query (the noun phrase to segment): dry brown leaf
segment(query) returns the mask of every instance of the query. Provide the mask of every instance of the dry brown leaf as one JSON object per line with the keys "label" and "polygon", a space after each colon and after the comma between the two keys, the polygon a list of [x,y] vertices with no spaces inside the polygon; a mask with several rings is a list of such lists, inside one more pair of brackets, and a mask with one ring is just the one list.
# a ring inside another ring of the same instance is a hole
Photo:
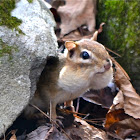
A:
{"label": "dry brown leaf", "polygon": [[119,110],[112,111],[107,114],[106,117],[105,128],[110,131],[116,130],[116,132],[120,137],[125,138],[125,137],[130,135],[132,133],[136,132],[140,132],[140,119],[135,119],[132,117],[126,114],[125,113],[123,109],[119,109]]}
{"label": "dry brown leaf", "polygon": [[132,134],[136,132],[132,129],[128,129],[124,128],[126,129],[122,128],[119,128],[117,131],[117,135],[122,138],[123,138],[123,140],[128,137],[132,135]]}
{"label": "dry brown leaf", "polygon": [[88,39],[92,37],[92,34],[86,35],[82,36],[84,35],[81,35],[79,31],[76,30],[72,32],[62,38],[61,37],[57,39],[59,40],[62,41],[60,40],[66,41],[70,41],[68,40],[75,41],[83,39]]}
{"label": "dry brown leaf", "polygon": [[107,136],[105,132],[94,127],[90,125],[85,121],[78,118],[75,119],[75,120],[79,125],[79,123],[82,124],[78,126],[80,127],[76,127],[72,126],[66,131],[68,134],[73,140],[78,140],[76,139],[81,140],[107,140]]}
{"label": "dry brown leaf", "polygon": [[112,58],[113,63],[115,64],[116,72],[114,76],[115,80],[115,82],[117,85],[119,89],[119,91],[113,101],[113,104],[106,116],[105,128],[109,129],[110,130],[116,130],[117,134],[123,138],[124,138],[132,133],[136,132],[140,132],[140,97],[136,92],[131,83],[129,77],[122,67]]}
{"label": "dry brown leaf", "polygon": [[49,136],[50,138],[52,134],[53,136],[55,132],[56,134],[58,130],[50,125],[44,125],[46,126],[41,126],[39,127],[35,130],[28,134],[26,140],[45,140],[49,139]]}
{"label": "dry brown leaf", "polygon": [[110,111],[118,110],[119,109],[123,109],[124,107],[124,98],[123,94],[121,90],[119,90],[119,91],[115,97],[113,101],[113,105],[111,106]]}
{"label": "dry brown leaf", "polygon": [[110,88],[106,87],[108,88],[101,89],[103,90],[99,90],[95,91],[97,90],[92,90],[92,89],[83,94],[82,98],[87,101],[100,105],[105,108],[108,108],[109,109],[113,102],[113,97],[114,99],[113,93],[112,93]]}
{"label": "dry brown leaf", "polygon": [[120,109],[118,110],[116,110],[108,113],[106,116],[105,128],[110,131],[114,131],[115,130],[118,135],[123,138],[125,138],[136,132],[140,132],[140,119],[135,119],[132,117],[124,113],[124,110]]}
{"label": "dry brown leaf", "polygon": [[[129,79],[130,79],[126,72],[123,69],[114,59],[112,59],[114,64],[115,64],[116,68],[115,78],[115,82],[119,88],[122,93],[122,98],[120,95],[121,99],[121,101],[119,98],[115,98],[114,100],[114,104],[115,103],[117,99],[118,104],[116,104],[115,104],[114,108],[118,108],[118,105],[120,106],[121,103],[122,109],[124,109],[125,113],[137,119],[140,119],[140,97],[136,92],[131,83]],[[123,97],[123,102],[122,100]]]}
{"label": "dry brown leaf", "polygon": [[128,115],[125,114],[123,109],[118,109],[120,110],[116,110],[108,113],[106,116],[105,128],[110,130],[113,128],[111,127],[115,125],[113,124],[115,124],[129,117],[128,116]]}
{"label": "dry brown leaf", "polygon": [[90,139],[95,140],[99,139],[102,140],[107,140],[107,137],[105,132],[94,127],[90,125],[86,122],[85,121],[78,118],[76,118],[76,123],[79,124],[77,128],[75,125],[73,125],[65,129],[66,132],[69,137],[67,137],[64,133],[60,131],[55,127],[53,127],[52,131],[51,128],[52,128],[50,124],[46,123],[46,125],[45,126],[41,126],[37,128],[37,129],[33,131],[29,134],[28,134],[26,139],[24,140],[68,140],[72,139],[74,140],[79,139],[79,140],[83,139],[88,140],[92,140]]}
{"label": "dry brown leaf", "polygon": [[119,122],[118,121],[117,127],[120,126],[118,127],[128,129],[129,128],[130,130],[130,128],[136,131],[140,132],[140,119],[134,119],[133,117],[129,117],[129,118],[123,120]]}
{"label": "dry brown leaf", "polygon": [[61,6],[65,4],[65,0],[52,0],[51,4],[53,8],[57,9],[60,5]]}
{"label": "dry brown leaf", "polygon": [[66,0],[66,5],[62,6],[61,5],[58,9],[58,12],[61,18],[61,26],[60,24],[61,32],[61,36],[65,35],[76,29],[82,25],[86,24],[88,26],[88,30],[91,32],[93,32],[95,28],[95,23],[96,7],[96,0],[75,0],[77,1],[71,0]]}

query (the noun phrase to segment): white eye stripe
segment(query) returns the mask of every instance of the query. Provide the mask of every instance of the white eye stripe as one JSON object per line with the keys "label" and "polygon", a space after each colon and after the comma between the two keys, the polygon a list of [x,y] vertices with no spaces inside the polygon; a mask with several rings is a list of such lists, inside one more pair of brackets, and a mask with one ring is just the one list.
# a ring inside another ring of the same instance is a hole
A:
{"label": "white eye stripe", "polygon": [[66,48],[64,51],[64,56],[67,57],[68,51]]}

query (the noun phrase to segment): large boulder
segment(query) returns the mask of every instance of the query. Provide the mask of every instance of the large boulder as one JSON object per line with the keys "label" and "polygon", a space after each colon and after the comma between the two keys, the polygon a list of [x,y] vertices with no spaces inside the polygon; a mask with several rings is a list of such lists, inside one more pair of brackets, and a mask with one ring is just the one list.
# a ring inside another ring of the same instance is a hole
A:
{"label": "large boulder", "polygon": [[[11,11],[4,7],[11,13],[6,15],[7,17],[16,19],[22,22],[18,26],[12,27],[7,24],[5,25],[0,21],[0,135],[8,128],[26,106],[33,95],[36,89],[36,83],[43,69],[46,62],[46,56],[57,56],[57,39],[54,33],[54,29],[55,23],[52,15],[47,7],[45,1],[41,0],[35,0],[31,1],[23,0],[17,0],[9,4],[9,1],[2,0],[0,3],[6,3],[2,6],[9,6],[9,9],[11,8],[11,4],[13,4],[15,8],[14,7]],[[0,19],[2,21],[1,17],[3,17],[1,14]]]}

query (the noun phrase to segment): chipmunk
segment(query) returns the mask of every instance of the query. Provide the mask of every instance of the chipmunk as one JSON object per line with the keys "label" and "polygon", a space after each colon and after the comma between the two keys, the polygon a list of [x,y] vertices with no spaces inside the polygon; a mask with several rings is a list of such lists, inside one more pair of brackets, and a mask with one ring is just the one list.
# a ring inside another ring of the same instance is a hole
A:
{"label": "chipmunk", "polygon": [[[39,81],[37,84],[37,89],[33,98],[30,103],[33,104],[40,108],[40,109],[50,111],[50,118],[54,120],[56,120],[57,116],[56,111],[56,106],[57,104],[66,102],[67,107],[68,105],[72,106],[72,104],[71,100],[73,100],[78,97],[86,91],[91,88],[96,90],[101,89],[105,87],[112,81],[113,77],[113,75],[112,62],[108,53],[103,45],[95,41],[94,40],[95,36],[91,39],[83,39],[79,41],[73,42],[75,41],[66,41],[65,44],[66,49],[65,54],[64,52],[65,57],[61,57],[58,59],[56,58],[55,62],[56,63],[48,64],[42,73]],[[25,111],[26,116],[32,116],[36,110],[36,109],[30,106],[28,106]]]}

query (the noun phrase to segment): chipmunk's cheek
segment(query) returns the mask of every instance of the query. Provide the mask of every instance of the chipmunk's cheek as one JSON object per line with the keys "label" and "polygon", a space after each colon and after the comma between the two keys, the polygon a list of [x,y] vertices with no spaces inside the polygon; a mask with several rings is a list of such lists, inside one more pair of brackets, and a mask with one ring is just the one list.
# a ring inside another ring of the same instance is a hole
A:
{"label": "chipmunk's cheek", "polygon": [[100,68],[98,68],[98,72],[97,70],[96,74],[102,74],[106,71],[104,67],[104,66]]}
{"label": "chipmunk's cheek", "polygon": [[97,71],[97,74],[101,74],[105,72],[110,70],[112,67],[112,63],[109,59],[105,60],[107,61],[102,67],[102,69],[101,67],[98,73]]}

